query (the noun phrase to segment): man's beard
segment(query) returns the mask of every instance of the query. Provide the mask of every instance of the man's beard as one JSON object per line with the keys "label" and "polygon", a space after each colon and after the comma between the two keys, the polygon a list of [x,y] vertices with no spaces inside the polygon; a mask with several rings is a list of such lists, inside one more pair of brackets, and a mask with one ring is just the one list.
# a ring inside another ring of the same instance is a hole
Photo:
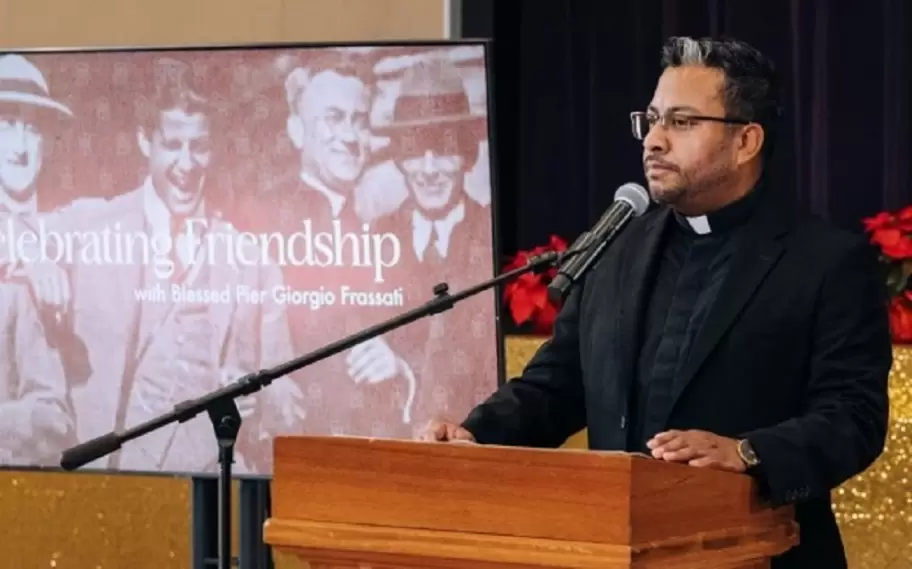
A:
{"label": "man's beard", "polygon": [[668,188],[663,188],[659,189],[649,186],[649,194],[654,202],[661,205],[673,205],[681,200],[688,192],[687,188],[680,186],[676,186]]}

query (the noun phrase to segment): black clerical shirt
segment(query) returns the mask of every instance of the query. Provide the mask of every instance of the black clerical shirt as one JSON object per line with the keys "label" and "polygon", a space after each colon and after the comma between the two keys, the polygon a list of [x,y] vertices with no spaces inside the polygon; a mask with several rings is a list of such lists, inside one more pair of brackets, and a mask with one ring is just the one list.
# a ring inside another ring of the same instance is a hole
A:
{"label": "black clerical shirt", "polygon": [[755,190],[742,199],[706,216],[689,218],[676,214],[666,230],[659,260],[653,272],[653,282],[639,343],[640,348],[636,378],[631,390],[628,451],[649,453],[645,443],[663,430],[670,413],[676,378],[687,358],[694,339],[701,327],[728,271],[729,261],[738,243],[739,232],[756,208],[757,194],[760,190]]}

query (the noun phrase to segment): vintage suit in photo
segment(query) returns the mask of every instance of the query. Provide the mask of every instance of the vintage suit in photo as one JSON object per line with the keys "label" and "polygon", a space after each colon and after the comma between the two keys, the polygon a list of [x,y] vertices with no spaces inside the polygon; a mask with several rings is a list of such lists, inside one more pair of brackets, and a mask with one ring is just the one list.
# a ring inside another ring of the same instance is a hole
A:
{"label": "vintage suit in photo", "polygon": [[[73,371],[75,376],[85,378],[72,386],[72,396],[79,423],[79,438],[83,441],[115,429],[130,427],[170,410],[175,404],[213,390],[245,374],[286,361],[292,354],[285,309],[266,299],[261,303],[238,302],[235,292],[239,286],[262,291],[281,285],[281,275],[274,266],[233,264],[225,257],[225,247],[216,247],[216,259],[196,258],[186,269],[178,268],[173,278],[162,279],[153,274],[153,264],[100,264],[76,263],[70,267],[72,342],[83,343],[89,369]],[[184,424],[168,426],[128,444],[119,452],[88,466],[136,470],[195,471],[214,469],[218,449],[209,417],[201,415]],[[268,435],[292,431],[298,418],[295,399],[289,395],[290,379],[282,378],[257,395],[257,414],[246,420],[239,439],[237,471],[270,468],[272,446],[263,442]],[[145,205],[154,193],[148,180],[142,187],[103,203],[71,208],[82,210],[62,222],[70,230],[96,231],[117,225],[123,233],[149,231]],[[195,289],[228,289],[227,302],[174,302],[171,293],[174,286]],[[208,233],[235,236],[232,226],[214,215],[207,217]],[[137,301],[136,291],[163,289],[166,294],[158,300]],[[257,251],[246,251],[251,259]]]}
{"label": "vintage suit in photo", "polygon": [[[386,381],[356,383],[349,375],[348,350],[300,370],[294,375],[305,394],[306,417],[303,431],[309,434],[325,434],[411,438],[416,381],[412,371],[403,367],[396,376]],[[306,263],[294,264],[290,262],[281,267],[285,286],[294,291],[329,292],[335,296],[335,303],[316,306],[306,303],[291,303],[287,305],[289,323],[296,355],[303,355],[397,315],[406,309],[400,306],[356,306],[342,301],[342,287],[363,291],[392,291],[401,285],[393,278],[399,271],[387,268],[384,283],[374,283],[374,267],[354,266],[350,255],[332,266],[314,266]],[[356,210],[354,196],[332,193],[314,177],[301,174],[283,180],[239,208],[234,217],[239,227],[254,234],[277,233],[286,237],[305,231],[305,222],[309,223],[313,234],[334,232],[334,223],[339,223],[342,233],[361,234],[366,226],[373,236],[378,232],[360,217]],[[381,336],[397,355],[408,347],[400,342],[401,334],[396,331]],[[342,250],[351,251],[350,241]]]}
{"label": "vintage suit in photo", "polygon": [[4,349],[0,361],[0,465],[15,466],[53,466],[59,463],[59,454],[76,440],[63,369],[55,353],[49,348],[43,327],[27,285],[14,282],[2,282],[0,286],[0,345]]}
{"label": "vintage suit in photo", "polygon": [[[496,322],[495,297],[493,289],[459,302],[450,310],[423,318],[397,331],[398,344],[407,346],[403,354],[413,367],[418,383],[413,424],[420,429],[431,419],[440,416],[464,416],[471,408],[469,397],[454,396],[454,392],[477,390],[475,401],[482,400],[496,384],[496,350],[489,350],[492,339],[490,332]],[[451,209],[451,214],[442,220],[425,220],[412,199],[406,200],[396,212],[377,221],[376,232],[394,232],[400,237],[402,257],[393,274],[396,282],[404,288],[408,310],[421,305],[432,299],[434,286],[446,282],[451,293],[458,293],[494,275],[475,276],[479,273],[469,268],[491,263],[493,247],[491,212],[466,195]],[[446,246],[438,245],[440,238],[437,227],[446,227]]]}

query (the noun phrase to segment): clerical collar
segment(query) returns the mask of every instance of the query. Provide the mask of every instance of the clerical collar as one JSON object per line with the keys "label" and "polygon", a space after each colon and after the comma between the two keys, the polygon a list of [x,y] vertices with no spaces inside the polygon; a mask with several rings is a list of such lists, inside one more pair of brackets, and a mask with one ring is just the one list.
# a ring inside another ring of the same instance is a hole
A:
{"label": "clerical collar", "polygon": [[301,170],[300,177],[303,183],[326,198],[330,206],[333,218],[338,218],[341,214],[346,202],[346,197],[338,192],[331,189],[317,177],[308,172]]}
{"label": "clerical collar", "polygon": [[704,235],[724,232],[742,225],[749,219],[757,207],[760,188],[756,188],[742,198],[715,211],[705,215],[697,216],[686,216],[677,212],[674,213],[679,226],[689,233],[697,235]]}

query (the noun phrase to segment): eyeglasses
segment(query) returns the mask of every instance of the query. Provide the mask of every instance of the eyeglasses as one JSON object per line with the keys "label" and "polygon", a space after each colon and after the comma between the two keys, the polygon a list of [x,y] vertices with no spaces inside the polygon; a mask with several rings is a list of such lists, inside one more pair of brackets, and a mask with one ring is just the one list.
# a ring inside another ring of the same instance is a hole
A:
{"label": "eyeglasses", "polygon": [[661,124],[664,129],[675,131],[686,131],[693,127],[697,122],[708,121],[729,124],[746,125],[752,121],[735,118],[697,115],[673,111],[661,115],[651,112],[636,111],[630,113],[631,125],[633,136],[638,140],[643,140],[651,129],[657,124]]}

